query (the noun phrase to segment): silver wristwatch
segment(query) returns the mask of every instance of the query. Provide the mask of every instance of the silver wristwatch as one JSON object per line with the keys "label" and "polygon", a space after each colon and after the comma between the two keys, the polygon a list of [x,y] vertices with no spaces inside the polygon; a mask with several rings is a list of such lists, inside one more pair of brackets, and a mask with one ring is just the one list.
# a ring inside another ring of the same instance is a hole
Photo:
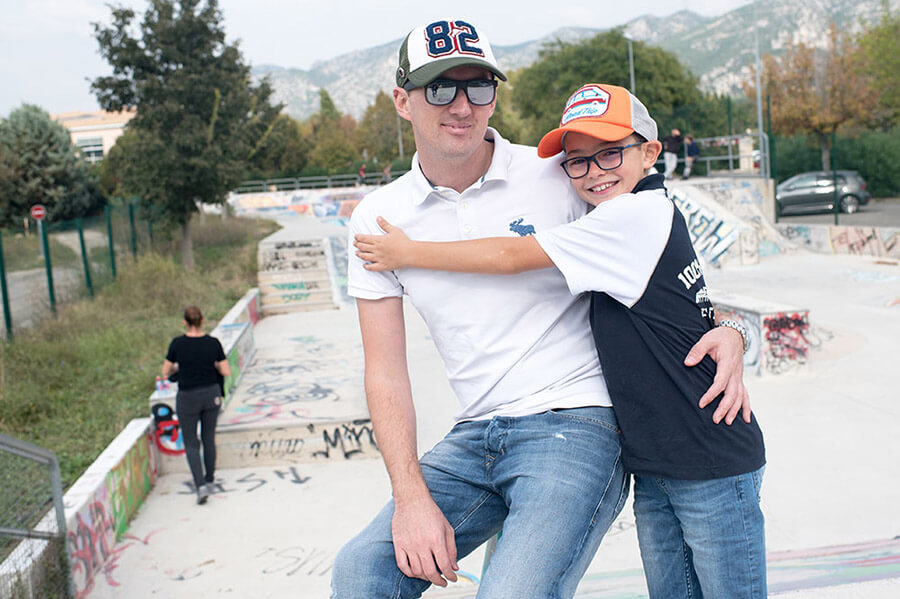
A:
{"label": "silver wristwatch", "polygon": [[735,320],[727,319],[719,322],[716,326],[721,327],[727,327],[735,330],[740,333],[743,343],[743,351],[745,354],[748,350],[750,345],[750,339],[746,327],[741,323]]}

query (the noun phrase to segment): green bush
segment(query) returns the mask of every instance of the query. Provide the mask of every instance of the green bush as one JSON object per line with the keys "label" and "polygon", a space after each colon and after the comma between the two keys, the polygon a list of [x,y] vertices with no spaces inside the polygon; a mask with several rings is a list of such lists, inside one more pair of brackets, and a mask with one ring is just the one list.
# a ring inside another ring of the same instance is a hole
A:
{"label": "green bush", "polygon": [[[854,136],[836,135],[836,149],[833,157],[838,170],[857,170],[867,183],[869,191],[876,197],[888,197],[900,195],[900,127],[890,131],[865,131]],[[776,136],[774,172],[778,183],[800,172],[821,170],[821,154],[819,148],[813,145],[806,136],[796,136],[785,138]]]}

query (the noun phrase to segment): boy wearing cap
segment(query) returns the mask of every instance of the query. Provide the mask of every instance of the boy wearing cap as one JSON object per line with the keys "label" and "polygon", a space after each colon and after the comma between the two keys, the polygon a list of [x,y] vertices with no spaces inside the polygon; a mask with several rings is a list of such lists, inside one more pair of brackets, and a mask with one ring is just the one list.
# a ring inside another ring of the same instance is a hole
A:
{"label": "boy wearing cap", "polygon": [[[456,557],[468,554],[503,527],[503,534],[479,588],[480,598],[570,597],[627,494],[617,425],[587,322],[588,298],[571,296],[560,272],[549,269],[507,278],[406,269],[391,273],[367,271],[353,254],[348,261],[348,290],[357,300],[365,357],[365,385],[370,414],[392,487],[393,499],[366,529],[341,550],[333,565],[332,591],[335,598],[418,597],[431,583],[443,586],[456,579]],[[399,115],[412,123],[417,149],[410,172],[369,194],[357,207],[350,222],[351,235],[378,232],[377,216],[382,214],[420,238],[455,240],[501,234],[514,224],[522,230],[545,230],[583,216],[585,207],[555,166],[538,159],[533,149],[511,144],[486,125],[495,105],[497,78],[504,79],[484,35],[469,22],[443,19],[412,30],[401,47],[394,101]],[[456,425],[430,452],[418,459],[415,416],[407,369],[402,296],[407,294],[429,327],[461,406]],[[707,393],[708,402],[725,389],[717,418],[731,419],[747,401],[737,336],[719,329],[694,348],[693,360],[715,352],[725,373]]]}
{"label": "boy wearing cap", "polygon": [[635,516],[650,598],[694,597],[699,588],[703,597],[754,598],[766,596],[764,527],[758,493],[765,461],[762,433],[749,410],[729,428],[716,424],[711,417],[712,407],[699,408],[696,401],[714,378],[716,366],[708,357],[695,367],[685,367],[683,357],[693,343],[715,326],[713,308],[683,217],[666,195],[662,174],[645,175],[661,151],[656,125],[641,102],[622,87],[589,83],[569,98],[559,127],[543,136],[537,150],[544,159],[566,150],[561,165],[581,199],[596,208],[576,221],[528,236],[492,238],[452,243],[410,242],[403,233],[382,220],[387,236],[357,236],[358,255],[369,262],[367,269],[436,268],[453,271],[509,274],[555,266],[563,273],[573,296],[592,291],[591,323],[600,360],[621,430],[625,469],[635,476]]}

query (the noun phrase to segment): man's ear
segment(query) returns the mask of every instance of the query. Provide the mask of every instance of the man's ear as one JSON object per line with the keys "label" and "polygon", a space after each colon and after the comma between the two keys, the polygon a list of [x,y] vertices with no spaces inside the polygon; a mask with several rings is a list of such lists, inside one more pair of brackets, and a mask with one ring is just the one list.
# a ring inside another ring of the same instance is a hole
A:
{"label": "man's ear", "polygon": [[662,144],[657,140],[653,140],[642,144],[642,152],[643,168],[646,170],[653,166],[656,162],[662,150]]}
{"label": "man's ear", "polygon": [[400,117],[411,122],[411,115],[409,109],[409,96],[407,91],[400,87],[395,87],[393,90],[393,100],[396,111]]}

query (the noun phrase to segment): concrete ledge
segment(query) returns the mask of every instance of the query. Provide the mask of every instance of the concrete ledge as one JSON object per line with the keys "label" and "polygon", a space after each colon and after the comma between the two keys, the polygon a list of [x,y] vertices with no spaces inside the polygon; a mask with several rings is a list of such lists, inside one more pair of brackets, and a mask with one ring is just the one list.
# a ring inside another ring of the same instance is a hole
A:
{"label": "concrete ledge", "polygon": [[782,303],[778,303],[751,297],[719,292],[713,298],[717,316],[721,319],[733,319],[745,325],[750,338],[750,346],[744,357],[744,372],[759,375],[777,375],[800,369],[807,364],[810,349],[809,332],[809,311]]}
{"label": "concrete ledge", "polygon": [[818,253],[873,256],[900,259],[900,228],[880,227],[861,227],[818,225],[795,225],[777,224],[776,227],[785,238],[805,248]]}
{"label": "concrete ledge", "polygon": [[[159,454],[152,439],[152,422],[150,418],[133,419],[63,496],[63,501],[67,531],[66,542],[76,598],[81,599],[88,596],[94,585],[95,577],[108,568],[112,568],[117,555],[114,545],[126,535],[129,524],[148,495],[159,474]],[[7,576],[17,571],[25,575],[34,567],[34,558],[41,555],[49,543],[43,540],[27,539],[18,545],[0,568],[0,577]],[[56,516],[51,511],[35,528],[47,532],[57,532]]]}

